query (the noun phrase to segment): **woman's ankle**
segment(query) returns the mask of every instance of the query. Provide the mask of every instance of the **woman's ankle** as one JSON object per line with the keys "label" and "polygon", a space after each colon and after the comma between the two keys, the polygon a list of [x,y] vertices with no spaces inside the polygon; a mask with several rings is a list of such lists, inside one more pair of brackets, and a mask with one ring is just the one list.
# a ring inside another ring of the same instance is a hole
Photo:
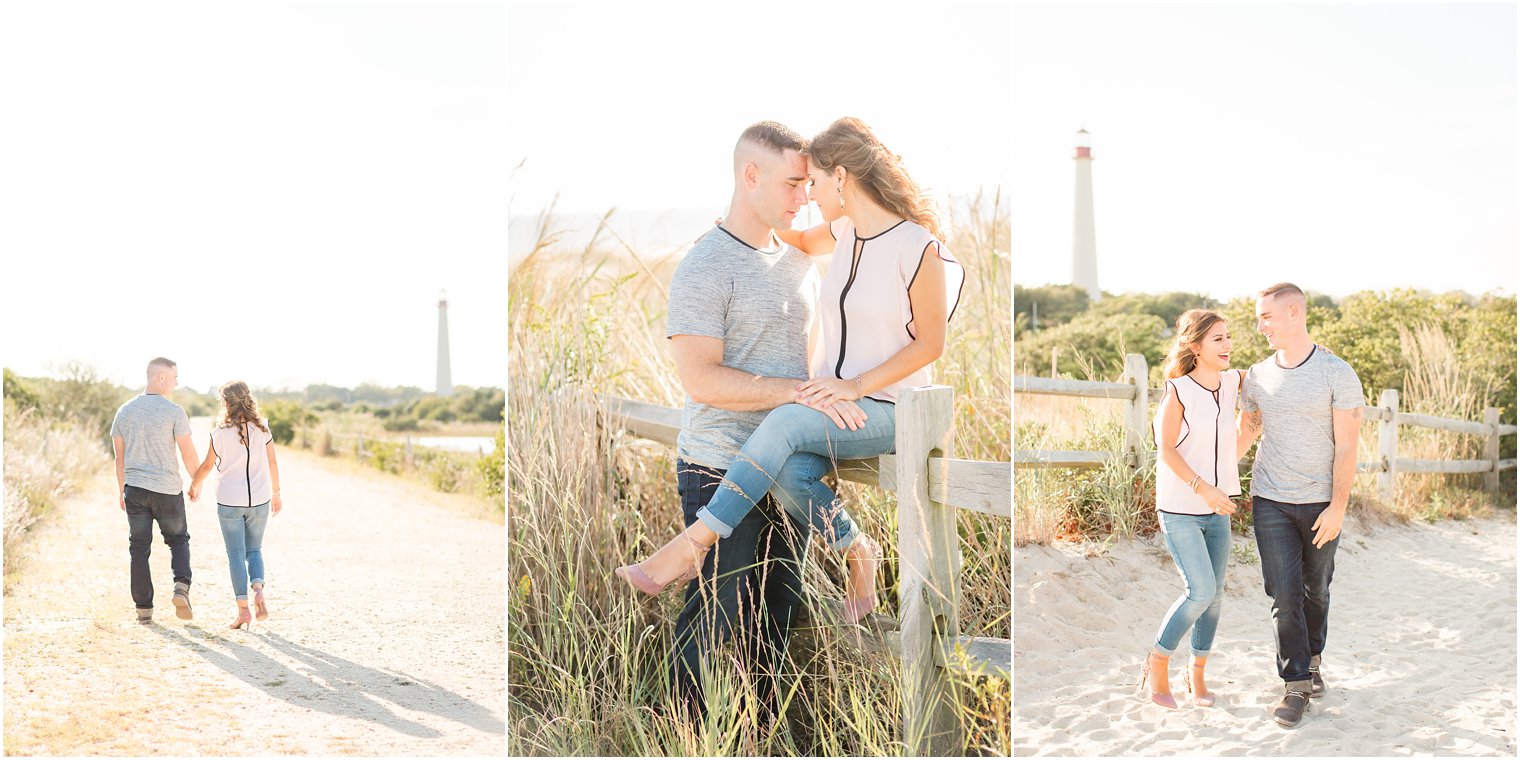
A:
{"label": "woman's ankle", "polygon": [[846,556],[853,559],[877,559],[880,554],[880,546],[864,532],[858,532],[855,537],[843,550]]}
{"label": "woman's ankle", "polygon": [[694,522],[684,530],[682,534],[690,544],[702,549],[710,548],[722,537],[717,532],[703,522],[699,520]]}

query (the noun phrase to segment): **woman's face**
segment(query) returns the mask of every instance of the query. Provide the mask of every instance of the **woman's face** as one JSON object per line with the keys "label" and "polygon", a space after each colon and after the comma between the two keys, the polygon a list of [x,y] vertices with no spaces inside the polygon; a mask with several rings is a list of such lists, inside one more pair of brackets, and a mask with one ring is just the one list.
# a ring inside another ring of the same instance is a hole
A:
{"label": "woman's face", "polygon": [[1198,361],[1200,366],[1222,371],[1229,368],[1232,345],[1227,322],[1221,320],[1213,325],[1197,345]]}
{"label": "woman's face", "polygon": [[816,204],[824,221],[829,224],[843,216],[839,200],[839,183],[836,173],[822,169],[809,158],[808,165],[809,189],[808,188],[809,199]]}

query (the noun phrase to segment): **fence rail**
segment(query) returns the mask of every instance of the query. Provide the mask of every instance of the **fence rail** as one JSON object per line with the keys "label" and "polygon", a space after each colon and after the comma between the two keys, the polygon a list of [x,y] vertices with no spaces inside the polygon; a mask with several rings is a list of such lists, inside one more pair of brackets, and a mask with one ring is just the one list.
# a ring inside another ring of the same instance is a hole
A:
{"label": "fence rail", "polygon": [[[962,509],[1005,519],[1012,519],[1010,464],[952,458],[953,389],[941,385],[904,390],[897,400],[896,453],[871,460],[843,461],[835,470],[839,478],[896,492],[898,505],[899,595],[900,618],[873,642],[895,654],[902,664],[905,678],[903,719],[904,737],[910,754],[927,755],[959,754],[963,750],[956,707],[957,698],[947,669],[962,661],[955,650],[963,651],[972,671],[1011,678],[1011,644],[1008,639],[960,636],[959,607],[961,558],[955,510]],[[674,446],[682,417],[676,409],[626,399],[600,397],[601,409],[614,427],[642,438]]]}
{"label": "fence rail", "polygon": [[[1500,424],[1498,408],[1486,408],[1483,421],[1462,420],[1398,411],[1399,395],[1395,389],[1383,390],[1377,406],[1363,405],[1363,422],[1379,424],[1379,460],[1357,463],[1357,471],[1378,473],[1378,498],[1389,503],[1395,496],[1398,473],[1486,474],[1485,487],[1491,491],[1499,490],[1499,473],[1517,468],[1515,458],[1500,459],[1500,437],[1516,434],[1517,425]],[[1135,469],[1151,466],[1156,454],[1150,448],[1150,398],[1162,398],[1163,389],[1148,387],[1148,367],[1143,356],[1132,354],[1126,356],[1125,382],[1114,383],[1024,376],[1014,377],[1014,392],[1019,393],[1119,400],[1125,403],[1126,450],[1120,451],[1014,450],[1013,463],[1014,468],[1095,468],[1120,460]],[[1398,428],[1419,427],[1485,437],[1484,459],[1443,460],[1400,457],[1398,453]]]}

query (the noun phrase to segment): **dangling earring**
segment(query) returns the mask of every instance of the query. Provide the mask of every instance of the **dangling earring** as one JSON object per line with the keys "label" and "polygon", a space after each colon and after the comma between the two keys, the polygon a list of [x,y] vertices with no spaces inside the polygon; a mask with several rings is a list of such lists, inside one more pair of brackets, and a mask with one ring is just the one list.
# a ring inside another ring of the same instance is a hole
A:
{"label": "dangling earring", "polygon": [[841,186],[838,190],[839,207],[842,211],[845,207],[845,202]]}

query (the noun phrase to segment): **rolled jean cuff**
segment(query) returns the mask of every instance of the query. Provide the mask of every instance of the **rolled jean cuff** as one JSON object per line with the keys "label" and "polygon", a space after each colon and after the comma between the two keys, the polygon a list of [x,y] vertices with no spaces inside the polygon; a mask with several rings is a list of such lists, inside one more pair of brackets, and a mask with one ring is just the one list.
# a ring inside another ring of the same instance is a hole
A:
{"label": "rolled jean cuff", "polygon": [[1212,650],[1201,650],[1196,648],[1192,648],[1191,651],[1193,657],[1202,659],[1210,656]]}
{"label": "rolled jean cuff", "polygon": [[725,523],[713,514],[707,507],[703,507],[696,514],[696,518],[722,538],[727,538],[733,533],[734,527]]}
{"label": "rolled jean cuff", "polygon": [[1168,649],[1158,642],[1153,645],[1154,651],[1158,654],[1165,657],[1171,657],[1177,651],[1177,647]]}
{"label": "rolled jean cuff", "polygon": [[830,548],[835,551],[844,551],[854,542],[861,532],[858,526],[851,521],[850,529],[843,537],[836,540],[831,544]]}

